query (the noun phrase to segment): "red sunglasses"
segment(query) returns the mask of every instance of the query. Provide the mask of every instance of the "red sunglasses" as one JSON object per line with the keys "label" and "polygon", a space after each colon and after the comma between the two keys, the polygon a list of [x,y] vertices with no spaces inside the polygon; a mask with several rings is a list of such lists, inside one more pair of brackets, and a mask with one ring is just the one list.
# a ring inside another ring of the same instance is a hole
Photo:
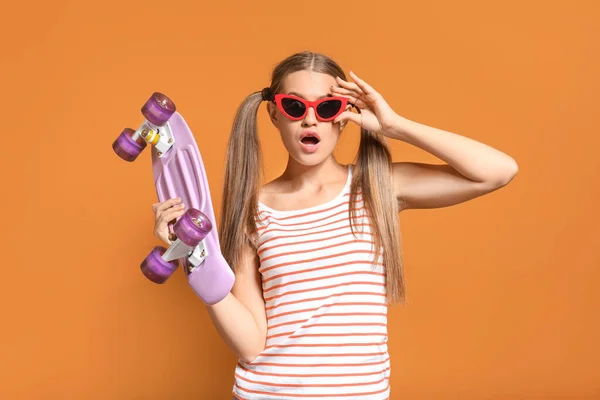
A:
{"label": "red sunglasses", "polygon": [[343,112],[348,104],[355,106],[351,103],[349,103],[347,98],[341,97],[327,97],[314,101],[310,101],[293,95],[283,94],[275,94],[274,101],[282,113],[292,120],[296,121],[305,118],[309,108],[313,108],[318,119],[325,122],[333,120]]}

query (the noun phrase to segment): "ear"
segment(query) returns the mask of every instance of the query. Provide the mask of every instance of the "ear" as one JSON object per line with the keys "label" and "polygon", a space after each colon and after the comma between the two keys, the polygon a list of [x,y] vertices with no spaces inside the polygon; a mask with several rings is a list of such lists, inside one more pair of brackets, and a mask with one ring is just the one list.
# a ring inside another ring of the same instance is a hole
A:
{"label": "ear", "polygon": [[279,122],[278,118],[278,114],[276,106],[273,102],[269,101],[267,103],[267,110],[271,121],[277,128]]}

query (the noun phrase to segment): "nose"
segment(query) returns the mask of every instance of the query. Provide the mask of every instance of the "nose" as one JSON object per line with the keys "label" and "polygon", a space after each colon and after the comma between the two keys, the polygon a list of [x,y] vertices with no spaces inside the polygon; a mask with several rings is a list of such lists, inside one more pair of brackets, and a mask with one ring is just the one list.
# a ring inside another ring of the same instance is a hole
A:
{"label": "nose", "polygon": [[309,108],[305,117],[302,123],[303,126],[312,126],[316,124],[317,122],[315,111],[313,107],[309,107]]}

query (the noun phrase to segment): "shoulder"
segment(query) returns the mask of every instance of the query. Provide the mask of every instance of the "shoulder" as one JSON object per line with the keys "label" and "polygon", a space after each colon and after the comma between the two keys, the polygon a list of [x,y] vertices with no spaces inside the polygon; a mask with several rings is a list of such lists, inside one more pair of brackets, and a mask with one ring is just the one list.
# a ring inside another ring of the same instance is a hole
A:
{"label": "shoulder", "polygon": [[272,204],[273,202],[282,191],[282,186],[279,178],[277,178],[272,181],[267,183],[261,187],[259,189],[258,197],[258,201],[263,204],[268,206]]}

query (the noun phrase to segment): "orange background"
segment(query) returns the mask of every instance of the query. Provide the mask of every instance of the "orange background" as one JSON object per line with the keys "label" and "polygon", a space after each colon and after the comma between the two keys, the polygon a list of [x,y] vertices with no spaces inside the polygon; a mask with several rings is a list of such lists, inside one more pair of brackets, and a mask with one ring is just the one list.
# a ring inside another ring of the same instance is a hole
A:
{"label": "orange background", "polygon": [[[235,109],[246,95],[267,85],[272,66],[293,52],[308,49],[326,53],[376,87],[402,116],[481,140],[510,154],[519,162],[520,173],[507,188],[455,208],[403,213],[402,226],[409,305],[391,307],[389,316],[392,365],[392,399],[497,399],[600,398],[600,327],[598,323],[600,266],[597,204],[600,176],[598,123],[600,7],[596,1],[544,2],[515,0],[489,5],[479,1],[375,2],[275,2],[113,1],[91,2],[58,0],[51,2],[12,2],[2,7],[0,75],[2,122],[1,190],[3,283],[0,293],[0,399],[230,399],[235,358],[219,338],[203,305],[187,285],[181,269],[164,286],[153,285],[139,272],[139,264],[154,245],[152,203],[156,201],[148,151],[131,165],[114,155],[110,145],[124,127],[137,128],[141,120],[140,107],[154,90],[170,95],[193,130],[205,162],[216,210],[220,206],[225,148]],[[259,124],[269,181],[281,172],[287,158],[276,131],[269,123],[262,105]],[[352,162],[358,145],[358,129],[351,127],[341,141],[337,155],[342,163]],[[390,142],[394,160],[439,161],[403,143]]]}

